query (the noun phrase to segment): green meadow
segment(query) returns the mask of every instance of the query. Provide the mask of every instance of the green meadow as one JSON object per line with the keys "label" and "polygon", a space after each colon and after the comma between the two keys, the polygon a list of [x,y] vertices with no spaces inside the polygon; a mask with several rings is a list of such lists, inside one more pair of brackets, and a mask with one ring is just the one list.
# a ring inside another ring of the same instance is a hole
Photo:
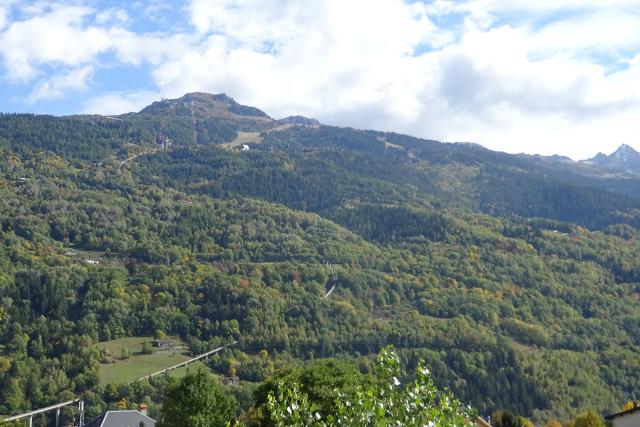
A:
{"label": "green meadow", "polygon": [[[153,339],[152,337],[128,337],[99,343],[97,347],[101,350],[107,348],[111,354],[111,363],[100,363],[100,378],[103,385],[111,383],[120,384],[134,381],[142,377],[180,363],[193,357],[186,354],[186,350],[178,349],[150,354],[141,354],[142,344],[146,341],[150,343]],[[201,368],[208,369],[202,362],[195,362],[186,367],[182,367],[171,371],[167,375],[178,377],[184,376],[187,372]],[[184,348],[184,343],[174,337],[169,339],[179,347]],[[130,356],[125,359],[120,358],[124,347],[129,351]]]}

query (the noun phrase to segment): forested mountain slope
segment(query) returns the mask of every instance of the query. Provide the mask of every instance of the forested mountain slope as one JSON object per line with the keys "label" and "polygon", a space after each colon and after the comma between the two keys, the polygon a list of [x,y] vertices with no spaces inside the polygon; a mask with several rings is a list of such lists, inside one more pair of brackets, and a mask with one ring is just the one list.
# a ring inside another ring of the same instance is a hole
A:
{"label": "forested mountain slope", "polygon": [[[110,404],[135,392],[129,388],[103,390],[99,384],[97,342],[126,336],[151,335],[159,330],[182,337],[195,353],[238,339],[233,366],[242,380],[260,382],[280,364],[336,355],[365,356],[393,343],[410,365],[425,356],[440,383],[485,414],[502,407],[541,420],[552,414],[563,418],[589,408],[610,412],[626,400],[639,399],[640,369],[640,250],[638,182],[632,177],[613,177],[551,159],[495,153],[477,146],[426,141],[401,135],[330,127],[300,117],[277,122],[256,108],[243,106],[223,95],[192,94],[177,100],[163,100],[137,113],[115,117],[0,115],[0,413],[15,413],[84,393],[91,402]],[[271,354],[268,363],[256,355],[264,348]],[[220,359],[214,365],[221,369],[233,363]]]}

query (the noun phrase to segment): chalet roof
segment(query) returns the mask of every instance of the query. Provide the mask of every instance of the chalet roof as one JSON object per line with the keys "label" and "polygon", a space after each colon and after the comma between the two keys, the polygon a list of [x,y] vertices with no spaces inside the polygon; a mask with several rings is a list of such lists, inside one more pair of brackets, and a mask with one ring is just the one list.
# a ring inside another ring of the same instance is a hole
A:
{"label": "chalet roof", "polygon": [[140,426],[149,427],[155,427],[156,421],[149,417],[144,415],[136,410],[118,410],[116,411],[108,411],[103,415],[87,424],[86,427],[142,427]]}

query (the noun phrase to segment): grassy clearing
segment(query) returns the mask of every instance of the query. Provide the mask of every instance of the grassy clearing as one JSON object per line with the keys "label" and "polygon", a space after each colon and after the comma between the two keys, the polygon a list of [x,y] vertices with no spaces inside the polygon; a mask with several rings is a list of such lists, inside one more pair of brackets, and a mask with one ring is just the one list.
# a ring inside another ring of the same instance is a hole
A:
{"label": "grassy clearing", "polygon": [[229,149],[235,148],[240,146],[243,144],[250,144],[248,143],[258,144],[262,142],[262,137],[259,132],[247,132],[239,131],[236,139],[228,143],[225,143],[220,145],[222,148]]}
{"label": "grassy clearing", "polygon": [[[119,357],[123,348],[127,348],[132,355],[134,355],[141,352],[143,342],[152,342],[154,338],[149,336],[145,337],[130,337],[117,339],[98,343],[98,348],[101,350],[107,348],[115,357]],[[183,342],[176,338],[170,337],[168,339],[176,344],[176,346],[184,346]]]}
{"label": "grassy clearing", "polygon": [[[107,348],[112,354],[113,363],[100,364],[100,378],[103,385],[111,383],[120,384],[129,382],[192,358],[182,350],[178,349],[170,351],[144,355],[140,353],[144,341],[151,342],[152,337],[129,337],[97,344],[100,350]],[[170,372],[169,375],[179,377],[183,376],[189,371],[201,368],[207,369],[204,364],[198,362],[185,366]],[[120,356],[123,348],[127,348],[131,355],[128,359],[121,359]],[[170,339],[178,346],[184,347],[184,343],[177,339]]]}
{"label": "grassy clearing", "polygon": [[112,253],[108,255],[104,252],[83,250],[69,246],[61,246],[56,248],[58,255],[72,261],[81,264],[96,265],[94,266],[103,265],[112,265],[121,263],[121,259],[119,258],[117,253]]}
{"label": "grassy clearing", "polygon": [[190,364],[188,366],[179,368],[171,371],[168,374],[173,377],[181,378],[190,372],[194,372],[200,369],[211,372],[210,370],[203,362],[198,361]]}

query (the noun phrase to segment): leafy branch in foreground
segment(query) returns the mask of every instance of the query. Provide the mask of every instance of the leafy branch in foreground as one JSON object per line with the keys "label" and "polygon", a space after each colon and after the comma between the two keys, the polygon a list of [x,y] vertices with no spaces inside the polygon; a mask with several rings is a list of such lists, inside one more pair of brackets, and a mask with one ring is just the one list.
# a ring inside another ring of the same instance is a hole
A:
{"label": "leafy branch in foreground", "polygon": [[414,381],[403,385],[400,380],[402,376],[402,368],[397,354],[392,349],[384,349],[377,358],[374,373],[377,380],[371,383],[357,386],[354,392],[349,394],[339,391],[331,414],[322,414],[317,404],[313,403],[297,384],[286,385],[280,382],[276,391],[269,394],[267,405],[272,421],[278,426],[418,426],[441,427],[465,427],[474,425],[475,416],[470,408],[464,406],[448,392],[439,391],[432,380],[431,374],[425,362],[421,361],[416,369]]}

